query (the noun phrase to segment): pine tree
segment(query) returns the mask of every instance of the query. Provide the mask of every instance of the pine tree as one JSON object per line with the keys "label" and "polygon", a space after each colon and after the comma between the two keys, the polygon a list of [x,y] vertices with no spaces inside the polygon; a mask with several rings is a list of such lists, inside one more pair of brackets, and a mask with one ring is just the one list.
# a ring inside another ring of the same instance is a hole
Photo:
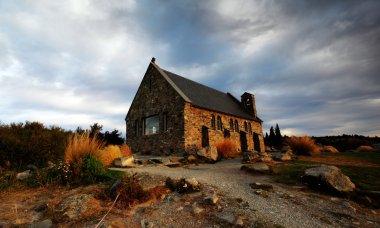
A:
{"label": "pine tree", "polygon": [[276,122],[275,133],[275,146],[278,148],[280,148],[282,144],[282,137],[280,129],[277,123]]}
{"label": "pine tree", "polygon": [[275,146],[275,142],[276,138],[275,133],[273,126],[272,125],[270,129],[269,140],[269,145],[270,147]]}
{"label": "pine tree", "polygon": [[267,131],[265,134],[264,140],[264,144],[267,146],[269,146],[269,137]]}

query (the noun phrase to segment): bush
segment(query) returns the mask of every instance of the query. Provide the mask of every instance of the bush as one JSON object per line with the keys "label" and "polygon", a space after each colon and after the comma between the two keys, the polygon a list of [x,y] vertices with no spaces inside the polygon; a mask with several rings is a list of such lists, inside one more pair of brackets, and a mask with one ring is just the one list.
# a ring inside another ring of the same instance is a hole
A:
{"label": "bush", "polygon": [[121,153],[123,157],[127,157],[132,155],[132,151],[128,145],[124,144],[120,146]]}
{"label": "bush", "polygon": [[75,133],[70,136],[68,142],[65,152],[65,159],[66,163],[70,166],[76,166],[78,167],[82,165],[85,157],[90,156],[96,156],[99,150],[100,150],[104,147],[104,143],[97,139],[97,137],[90,137],[89,131],[84,133],[80,134]]}
{"label": "bush", "polygon": [[295,136],[290,136],[292,137],[287,138],[285,143],[290,147],[295,154],[300,155],[311,155],[320,153],[321,151],[318,145],[316,145],[314,139],[308,136],[303,136],[299,137]]}
{"label": "bush", "polygon": [[237,152],[236,146],[230,139],[226,138],[225,139],[216,145],[218,153],[219,154],[224,158],[233,158],[237,156],[238,154],[238,150]]}
{"label": "bush", "polygon": [[323,148],[323,152],[338,153],[339,152],[335,147],[331,146],[324,146]]}
{"label": "bush", "polygon": [[0,122],[0,154],[1,164],[8,160],[12,167],[13,168],[24,168],[29,164],[33,164],[39,166],[45,166],[48,161],[55,161],[63,158],[69,132],[66,131],[61,128],[54,126],[47,128],[41,123],[37,122],[27,122],[23,123],[12,123],[8,125],[2,124]]}
{"label": "bush", "polygon": [[373,147],[369,146],[359,146],[356,150],[356,151],[361,152],[370,152],[374,151]]}
{"label": "bush", "polygon": [[105,166],[111,166],[116,158],[119,158],[123,156],[119,146],[114,145],[110,145],[101,150],[97,151],[95,155],[97,159],[101,161]]}

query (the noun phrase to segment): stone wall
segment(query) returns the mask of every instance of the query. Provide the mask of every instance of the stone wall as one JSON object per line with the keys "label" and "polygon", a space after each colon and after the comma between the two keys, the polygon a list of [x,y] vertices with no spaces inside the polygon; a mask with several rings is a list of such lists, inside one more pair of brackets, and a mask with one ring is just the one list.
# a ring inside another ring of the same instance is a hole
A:
{"label": "stone wall", "polygon": [[[209,142],[210,146],[216,146],[216,144],[222,141],[224,137],[224,129],[229,130],[230,134],[230,139],[236,144],[239,151],[241,150],[240,135],[240,131],[245,132],[248,146],[248,150],[258,150],[258,148],[254,148],[254,144],[253,137],[254,133],[258,134],[259,138],[260,147],[260,151],[265,151],[264,142],[262,132],[262,123],[260,122],[250,120],[225,114],[196,107],[195,107],[189,103],[185,103],[185,114],[184,118],[185,130],[185,150],[190,151],[194,148],[200,148],[202,145],[202,126],[208,127],[209,137]],[[235,130],[230,130],[230,119],[238,121],[239,128],[239,132]],[[222,129],[218,131],[217,124],[217,117],[220,116],[222,121]],[[251,127],[252,131],[245,131],[244,122],[251,123]],[[215,117],[215,130],[211,125],[211,117],[213,114]]]}
{"label": "stone wall", "polygon": [[[151,64],[150,64],[128,112],[126,120],[127,130],[127,143],[132,149],[134,153],[138,152],[156,154],[166,154],[176,152],[183,152],[184,146],[184,120],[183,113],[185,101],[180,96],[163,77],[155,67]],[[157,134],[145,135],[143,133],[143,118],[159,114],[159,131]],[[167,111],[167,131],[164,131],[164,126],[163,113]],[[138,136],[136,130],[136,120],[138,121],[139,131]]]}

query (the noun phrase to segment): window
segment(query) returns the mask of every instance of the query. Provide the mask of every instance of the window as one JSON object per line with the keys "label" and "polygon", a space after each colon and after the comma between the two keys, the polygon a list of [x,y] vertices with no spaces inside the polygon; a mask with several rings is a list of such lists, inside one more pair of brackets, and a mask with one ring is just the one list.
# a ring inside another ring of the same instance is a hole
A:
{"label": "window", "polygon": [[252,134],[252,132],[251,123],[248,123],[248,129],[250,134]]}
{"label": "window", "polygon": [[234,129],[234,124],[232,119],[230,119],[230,130],[233,131]]}
{"label": "window", "polygon": [[215,117],[216,116],[212,115],[211,120],[211,128],[214,129],[215,129]]}
{"label": "window", "polygon": [[147,135],[155,134],[159,133],[159,115],[153,115],[155,116],[151,116],[144,119],[144,134]]}
{"label": "window", "polygon": [[247,133],[248,131],[248,127],[247,122],[244,122],[244,128]]}
{"label": "window", "polygon": [[217,119],[217,124],[218,130],[222,130],[222,121],[220,116],[218,116]]}
{"label": "window", "polygon": [[165,112],[163,114],[163,130],[165,133],[168,129],[167,127],[168,121],[168,114],[169,113]]}
{"label": "window", "polygon": [[136,118],[135,123],[135,136],[138,136],[139,134],[138,135],[139,131],[139,122]]}
{"label": "window", "polygon": [[239,131],[239,127],[238,122],[239,121],[235,120],[235,131],[239,132],[237,131]]}

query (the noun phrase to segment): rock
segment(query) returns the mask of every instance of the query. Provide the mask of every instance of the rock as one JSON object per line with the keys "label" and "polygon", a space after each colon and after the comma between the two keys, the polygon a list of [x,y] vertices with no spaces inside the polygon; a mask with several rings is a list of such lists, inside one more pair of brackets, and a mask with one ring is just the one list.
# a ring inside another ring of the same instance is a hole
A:
{"label": "rock", "polygon": [[166,182],[166,186],[173,191],[177,191],[179,193],[190,193],[198,191],[200,191],[202,187],[199,183],[195,178],[191,178],[185,179],[183,178],[178,180],[174,180],[170,178],[167,178],[165,184]]}
{"label": "rock", "polygon": [[176,168],[181,166],[182,164],[178,162],[173,162],[164,164],[166,166],[170,168]]}
{"label": "rock", "polygon": [[29,227],[32,228],[50,228],[53,224],[51,219],[47,219],[42,221],[32,223]]}
{"label": "rock", "polygon": [[236,226],[243,226],[244,222],[243,224],[243,220],[242,217],[239,216],[236,220],[235,223]]}
{"label": "rock", "polygon": [[263,163],[256,163],[252,164],[248,164],[244,165],[241,166],[241,170],[246,170],[244,171],[252,173],[257,174],[269,174],[271,172],[270,168],[267,164]]}
{"label": "rock", "polygon": [[38,205],[32,208],[34,209],[31,209],[37,212],[41,212],[45,211],[48,207],[49,206],[45,203]]}
{"label": "rock", "polygon": [[273,191],[273,186],[270,184],[268,184],[256,182],[255,183],[251,183],[250,186],[253,189],[259,189],[269,191]]}
{"label": "rock", "polygon": [[173,157],[175,156],[169,158],[170,162],[175,163],[179,163],[185,158],[183,157],[177,156]]}
{"label": "rock", "polygon": [[141,227],[142,228],[153,228],[154,226],[155,225],[151,222],[148,222],[144,220],[146,219],[142,219],[140,223]]}
{"label": "rock", "polygon": [[235,217],[233,213],[228,211],[226,212],[221,212],[216,214],[216,215],[219,219],[223,220],[228,223],[230,224],[234,224],[235,220]]}
{"label": "rock", "polygon": [[258,190],[255,190],[254,193],[263,197],[266,198],[269,196],[269,192],[268,191],[260,190],[262,189]]}
{"label": "rock", "polygon": [[182,211],[184,209],[181,205],[180,207],[175,210],[179,211]]}
{"label": "rock", "polygon": [[208,196],[204,198],[204,201],[209,204],[213,204],[213,205],[217,204],[217,203],[219,199],[219,198],[215,192],[211,195],[213,196]]}
{"label": "rock", "polygon": [[259,157],[258,152],[254,151],[246,151],[242,153],[243,158],[242,163],[246,164],[247,163],[252,163],[256,161]]}
{"label": "rock", "polygon": [[126,157],[116,158],[114,162],[114,165],[120,167],[135,167],[134,159],[133,155]]}
{"label": "rock", "polygon": [[193,208],[193,213],[196,215],[202,212],[204,209],[200,208],[196,206]]}
{"label": "rock", "polygon": [[302,178],[302,181],[312,188],[319,190],[326,191],[334,193],[348,193],[354,191],[355,187],[355,184],[351,182],[350,178],[342,173],[340,169],[335,166],[321,165],[320,167],[316,167],[305,170],[305,174]]}
{"label": "rock", "polygon": [[278,161],[287,161],[292,160],[292,158],[290,154],[288,153],[272,153],[271,156],[272,154],[272,159]]}
{"label": "rock", "polygon": [[28,178],[31,177],[31,172],[30,170],[26,170],[26,171],[19,173],[18,172],[16,176],[17,180],[23,180]]}
{"label": "rock", "polygon": [[204,147],[206,148],[201,148],[197,153],[197,155],[204,158],[208,161],[215,162],[218,160],[218,153],[216,147]]}
{"label": "rock", "polygon": [[72,219],[77,217],[87,210],[87,205],[92,198],[93,200],[93,196],[88,194],[75,194],[77,195],[72,195],[68,197],[63,199],[58,205],[56,209],[57,212],[64,212],[63,215],[65,215]]}
{"label": "rock", "polygon": [[187,158],[187,161],[191,163],[192,163],[196,161],[197,161],[197,157],[193,155],[189,155]]}
{"label": "rock", "polygon": [[33,170],[34,171],[38,169],[37,166],[33,165],[34,164],[30,164],[28,165],[27,166],[27,167],[29,170]]}
{"label": "rock", "polygon": [[259,162],[269,162],[273,160],[270,154],[269,154],[265,152],[261,152],[258,154],[259,156],[260,157],[256,160]]}

